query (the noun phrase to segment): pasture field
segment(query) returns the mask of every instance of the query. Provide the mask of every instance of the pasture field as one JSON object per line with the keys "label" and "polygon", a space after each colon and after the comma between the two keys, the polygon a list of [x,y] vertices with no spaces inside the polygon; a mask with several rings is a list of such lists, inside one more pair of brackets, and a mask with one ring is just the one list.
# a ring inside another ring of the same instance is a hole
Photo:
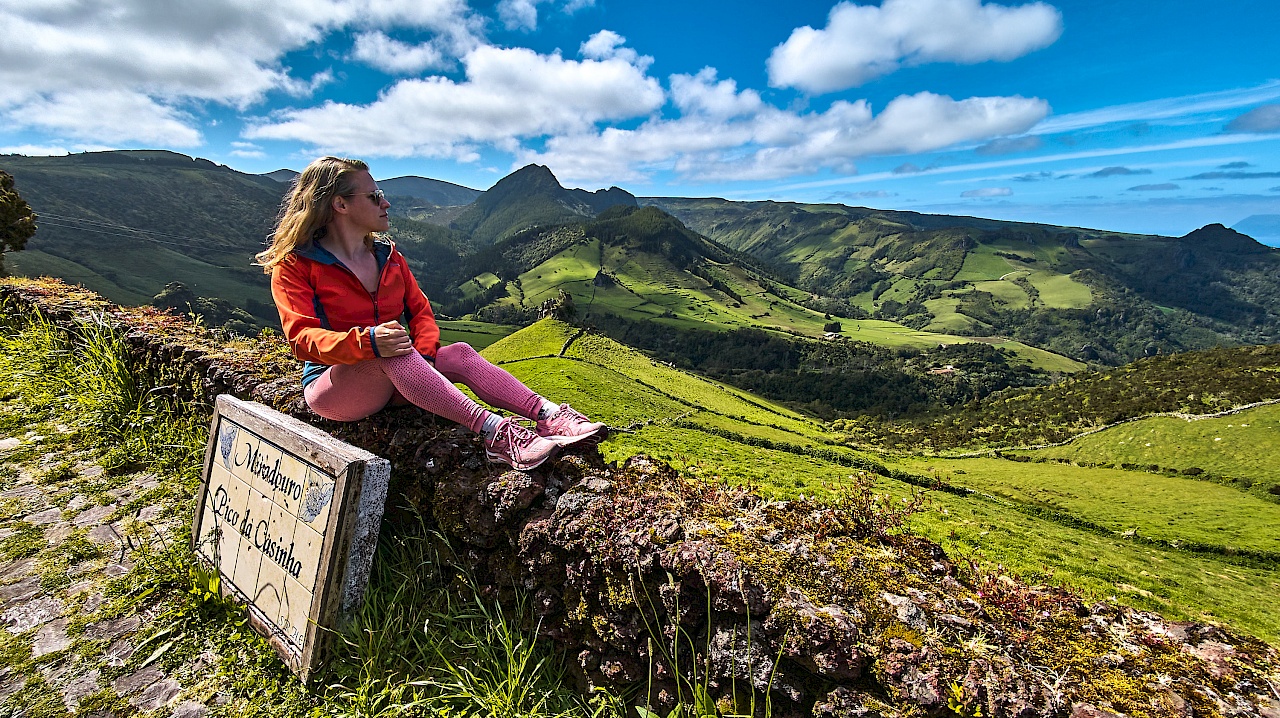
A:
{"label": "pasture field", "polygon": [[978,496],[960,497],[938,492],[932,494],[931,510],[916,515],[910,525],[917,532],[939,543],[953,559],[972,559],[988,567],[1003,567],[1030,582],[1041,582],[1068,587],[1093,600],[1111,600],[1179,620],[1206,620],[1224,623],[1273,643],[1280,642],[1280,614],[1273,597],[1280,594],[1280,571],[1274,566],[1254,566],[1233,562],[1220,557],[1149,545],[1120,535],[1089,532],[1018,510],[1017,503],[988,500]]}
{"label": "pasture field", "polygon": [[5,254],[5,260],[8,271],[14,275],[32,278],[44,276],[58,277],[69,283],[78,284],[120,304],[138,305],[149,303],[154,295],[147,295],[141,292],[123,287],[89,267],[73,261],[32,248],[19,252],[13,252]]}
{"label": "pasture field", "polygon": [[990,325],[958,312],[960,301],[953,292],[952,295],[925,301],[924,305],[935,318],[925,329],[931,332],[947,333],[961,331],[990,333],[991,329]]}
{"label": "pasture field", "polygon": [[1030,306],[1029,298],[1026,292],[1018,285],[1011,281],[1013,277],[1025,277],[1029,274],[1025,271],[1010,270],[1018,272],[1008,278],[977,282],[974,285],[975,290],[991,294],[997,302],[1012,308],[1026,308]]}
{"label": "pasture field", "polygon": [[1067,275],[1043,271],[1038,271],[1031,274],[1028,278],[1030,282],[1039,292],[1039,299],[1046,307],[1055,308],[1079,309],[1089,306],[1093,299],[1092,291],[1089,287],[1072,279]]}
{"label": "pasture field", "polygon": [[901,461],[900,465],[910,471],[935,475],[952,485],[961,486],[1026,505],[1043,507],[1086,519],[1116,533],[1133,531],[1140,536],[1168,542],[1185,542],[1280,554],[1280,505],[1230,487],[1186,477],[1116,469],[1090,468],[1052,463],[1029,463],[997,458],[927,459]]}
{"label": "pasture field", "polygon": [[491,272],[486,272],[470,279],[457,287],[458,290],[464,298],[470,299],[482,293],[501,280],[501,279]]}
{"label": "pasture field", "polygon": [[988,252],[975,251],[967,253],[960,270],[955,276],[955,281],[977,282],[987,280],[995,280],[1016,267],[1007,260]]}
{"label": "pasture field", "polygon": [[441,341],[445,344],[460,342],[466,342],[476,349],[480,350],[517,331],[519,327],[482,322],[457,320],[437,320],[441,333]]}
{"label": "pasture field", "polygon": [[566,324],[545,320],[493,344],[484,351],[536,391],[609,423],[616,430],[600,449],[609,461],[645,452],[698,479],[749,486],[779,501],[804,495],[821,499],[836,497],[861,468],[877,471],[876,487],[896,501],[936,478],[972,492],[930,491],[928,510],[911,517],[911,529],[941,544],[953,559],[975,561],[992,570],[1008,570],[1029,580],[1071,587],[1093,600],[1112,600],[1176,618],[1220,621],[1270,641],[1280,641],[1280,613],[1271,597],[1280,594],[1280,506],[1231,487],[1184,477],[991,458],[947,460],[861,453],[831,445],[823,425],[743,392],[667,367],[608,339],[587,333],[570,342],[563,358],[559,354],[576,330]]}
{"label": "pasture field", "polygon": [[1146,467],[1153,465],[1182,472],[1191,470],[1191,475],[1205,474],[1247,488],[1254,486],[1262,492],[1280,484],[1280,405],[1269,405],[1218,418],[1189,421],[1174,417],[1154,417],[1118,426],[1077,439],[1063,446],[1026,452],[1030,456],[1078,462],[1128,464]]}

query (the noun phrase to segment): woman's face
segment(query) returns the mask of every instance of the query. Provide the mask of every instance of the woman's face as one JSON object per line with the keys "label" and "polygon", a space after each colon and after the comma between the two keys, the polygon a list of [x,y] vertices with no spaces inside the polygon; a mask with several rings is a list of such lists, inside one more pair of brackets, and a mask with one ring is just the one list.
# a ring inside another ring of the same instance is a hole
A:
{"label": "woman's face", "polygon": [[340,212],[356,229],[360,229],[366,234],[374,232],[386,232],[389,228],[388,210],[390,205],[378,188],[376,183],[366,170],[354,174],[354,186],[352,190],[341,197],[345,212]]}

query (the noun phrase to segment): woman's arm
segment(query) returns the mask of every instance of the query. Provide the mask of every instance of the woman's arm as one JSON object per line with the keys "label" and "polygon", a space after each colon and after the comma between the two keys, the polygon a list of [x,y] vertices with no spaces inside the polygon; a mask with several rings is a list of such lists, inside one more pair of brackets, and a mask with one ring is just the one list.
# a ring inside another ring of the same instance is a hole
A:
{"label": "woman's arm", "polygon": [[425,357],[434,358],[440,346],[440,330],[434,318],[434,314],[429,302],[420,288],[408,267],[407,263],[401,258],[400,267],[404,275],[405,291],[405,304],[409,319],[409,331],[413,340],[414,348]]}

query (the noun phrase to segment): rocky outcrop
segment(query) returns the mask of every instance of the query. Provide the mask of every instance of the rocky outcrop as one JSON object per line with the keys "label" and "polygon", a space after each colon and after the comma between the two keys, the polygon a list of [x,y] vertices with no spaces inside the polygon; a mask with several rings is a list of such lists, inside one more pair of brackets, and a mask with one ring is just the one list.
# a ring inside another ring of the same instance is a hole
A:
{"label": "rocky outcrop", "polygon": [[566,650],[583,685],[639,688],[633,700],[665,709],[679,701],[739,714],[841,718],[880,716],[1277,716],[1280,706],[1279,658],[1273,647],[1217,626],[1177,622],[1108,603],[1089,605],[1062,590],[1025,585],[1010,577],[951,560],[937,545],[898,531],[894,513],[870,495],[870,479],[841,504],[769,501],[745,491],[687,479],[645,456],[607,466],[593,450],[566,455],[537,472],[494,471],[473,438],[413,408],[392,409],[355,424],[333,424],[310,416],[300,401],[296,371],[275,340],[225,345],[164,315],[111,307],[58,285],[16,281],[0,285],[11,306],[36,308],[68,327],[86,319],[88,306],[125,333],[138,368],[174,393],[204,401],[223,390],[291,412],[392,460],[394,505],[408,505],[430,514],[494,596],[511,598],[518,592],[531,601],[542,634]]}

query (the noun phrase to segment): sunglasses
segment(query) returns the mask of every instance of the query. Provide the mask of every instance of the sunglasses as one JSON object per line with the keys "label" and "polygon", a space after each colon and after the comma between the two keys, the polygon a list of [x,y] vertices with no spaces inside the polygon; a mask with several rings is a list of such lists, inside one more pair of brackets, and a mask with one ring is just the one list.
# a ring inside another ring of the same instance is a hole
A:
{"label": "sunglasses", "polygon": [[341,195],[344,197],[360,196],[361,195],[366,196],[375,204],[379,205],[385,200],[385,191],[378,189],[368,193],[360,193]]}

